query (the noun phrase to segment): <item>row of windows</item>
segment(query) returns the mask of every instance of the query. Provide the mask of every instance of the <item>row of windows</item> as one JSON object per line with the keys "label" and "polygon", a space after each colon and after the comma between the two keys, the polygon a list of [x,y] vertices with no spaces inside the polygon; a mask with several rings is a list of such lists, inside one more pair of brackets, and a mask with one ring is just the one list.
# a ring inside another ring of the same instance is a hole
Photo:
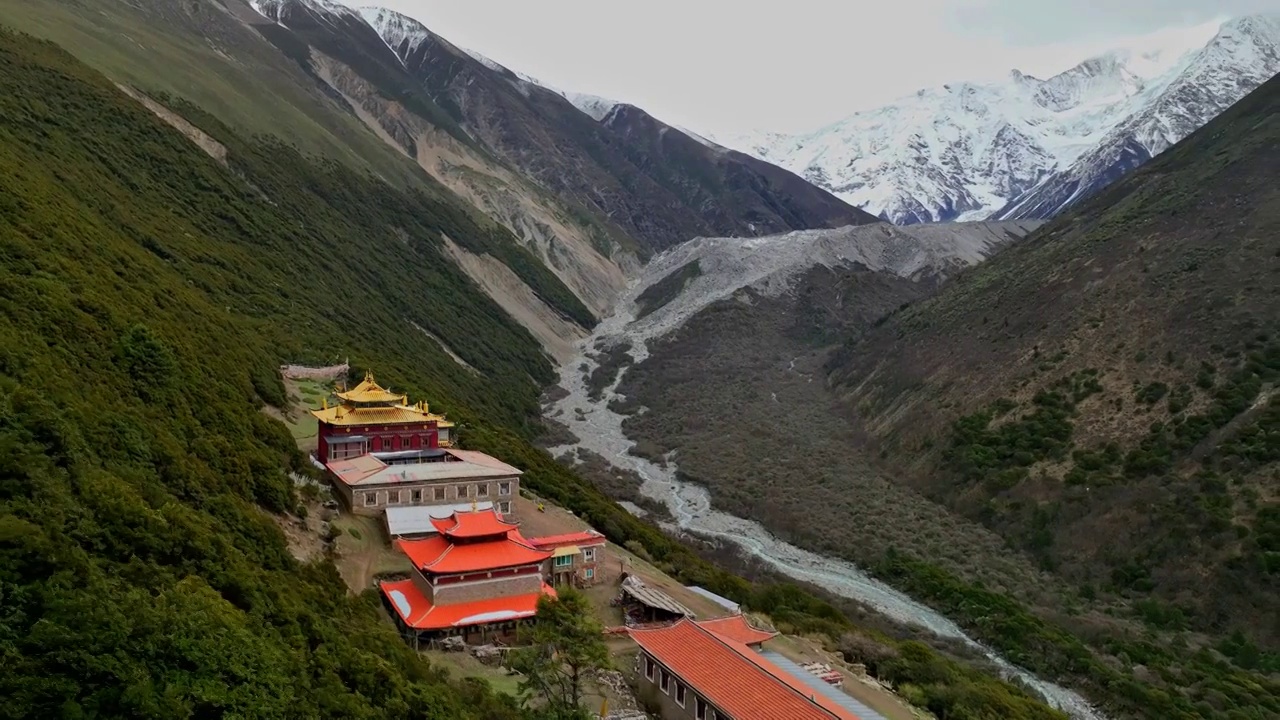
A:
{"label": "row of windows", "polygon": [[[392,490],[388,491],[388,502],[395,504],[419,504],[425,501],[429,492],[431,501],[445,501],[451,486],[438,486],[429,489],[423,488]],[[454,500],[470,499],[473,495],[477,498],[486,498],[490,496],[490,487],[487,483],[479,485],[462,485],[452,486]],[[500,482],[498,486],[498,497],[509,497],[512,492],[512,486],[510,482]],[[374,506],[378,504],[376,491],[363,493],[364,506]],[[503,504],[510,506],[508,502]]]}
{"label": "row of windows", "polygon": [[[353,456],[365,454],[369,452],[393,451],[426,448],[431,446],[431,435],[415,434],[402,436],[375,436],[370,440],[363,440],[352,442],[347,442],[340,436],[333,437],[329,441],[335,452]],[[441,429],[435,433],[439,443],[447,443],[449,439],[448,429]]]}
{"label": "row of windows", "polygon": [[[565,568],[573,565],[575,555],[562,555],[554,558],[553,565],[557,568]],[[596,548],[583,548],[582,553],[584,562],[590,563],[596,561]],[[594,573],[588,570],[588,578],[593,577]]]}
{"label": "row of windows", "polygon": [[684,684],[674,677],[665,668],[659,668],[653,659],[645,656],[645,674],[647,679],[658,684],[664,694],[671,695],[674,688],[674,700],[681,707],[686,707],[686,695],[692,695],[695,705],[695,719],[700,720],[717,720],[717,713],[706,701],[688,689]]}

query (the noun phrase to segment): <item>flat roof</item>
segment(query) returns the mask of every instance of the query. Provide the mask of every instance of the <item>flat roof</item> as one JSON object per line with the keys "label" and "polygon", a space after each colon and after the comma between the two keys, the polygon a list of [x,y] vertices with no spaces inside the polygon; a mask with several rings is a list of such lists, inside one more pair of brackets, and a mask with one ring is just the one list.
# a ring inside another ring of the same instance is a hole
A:
{"label": "flat roof", "polygon": [[454,459],[417,463],[389,465],[371,454],[349,459],[329,462],[326,467],[341,481],[349,486],[390,485],[405,483],[438,483],[456,480],[513,478],[522,475],[522,471],[484,453],[446,449],[443,454]]}
{"label": "flat roof", "polygon": [[[421,506],[391,506],[384,509],[389,534],[396,536],[415,534],[430,534],[439,532],[431,520],[448,518],[456,512],[472,510],[470,502],[464,504]],[[476,502],[475,509],[488,510],[493,508],[493,502]]]}
{"label": "flat roof", "polygon": [[739,604],[710,591],[698,586],[686,586],[686,589],[707,599],[734,613],[740,612],[741,608]]}

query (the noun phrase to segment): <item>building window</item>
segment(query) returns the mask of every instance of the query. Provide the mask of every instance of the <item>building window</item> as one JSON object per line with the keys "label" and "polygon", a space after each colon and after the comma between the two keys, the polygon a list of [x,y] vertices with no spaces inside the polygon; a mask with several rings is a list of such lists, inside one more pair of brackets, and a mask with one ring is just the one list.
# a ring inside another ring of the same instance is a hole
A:
{"label": "building window", "polygon": [[464,485],[460,485],[456,487],[456,498],[464,498],[468,497],[468,486]]}
{"label": "building window", "polygon": [[437,487],[433,489],[433,496],[436,501],[441,501],[445,500],[446,494],[446,488],[442,487]]}
{"label": "building window", "polygon": [[587,568],[584,572],[585,579],[590,580],[594,578],[594,568]]}
{"label": "building window", "polygon": [[376,492],[369,492],[364,494],[364,506],[373,506],[377,504],[376,496]]}
{"label": "building window", "polygon": [[488,497],[490,488],[488,484],[482,484],[477,486],[477,497]]}
{"label": "building window", "polygon": [[667,671],[663,670],[661,672],[661,680],[660,684],[661,690],[665,693],[669,693],[670,677]]}
{"label": "building window", "polygon": [[509,496],[511,493],[511,482],[504,482],[499,484],[499,496]]}
{"label": "building window", "polygon": [[594,562],[596,559],[596,548],[585,548],[583,551],[583,557],[585,562]]}
{"label": "building window", "polygon": [[500,502],[499,505],[499,510],[501,514],[506,515],[510,514],[511,510],[511,502]]}
{"label": "building window", "polygon": [[707,720],[707,701],[700,698],[694,698],[693,704],[694,710],[693,716],[700,720]]}
{"label": "building window", "polygon": [[558,568],[569,567],[573,564],[573,555],[563,555],[554,558],[554,566]]}
{"label": "building window", "polygon": [[400,490],[395,492],[396,496],[396,504],[404,504],[408,495],[408,490]]}
{"label": "building window", "polygon": [[678,682],[676,684],[676,690],[675,699],[678,705],[685,707],[686,700],[685,699],[686,687],[682,684]]}
{"label": "building window", "polygon": [[412,492],[412,503],[416,504],[422,501],[422,489],[414,489]]}
{"label": "building window", "polygon": [[653,660],[647,657],[645,658],[646,664],[646,676],[649,680],[653,680],[654,676],[655,668],[655,664]]}

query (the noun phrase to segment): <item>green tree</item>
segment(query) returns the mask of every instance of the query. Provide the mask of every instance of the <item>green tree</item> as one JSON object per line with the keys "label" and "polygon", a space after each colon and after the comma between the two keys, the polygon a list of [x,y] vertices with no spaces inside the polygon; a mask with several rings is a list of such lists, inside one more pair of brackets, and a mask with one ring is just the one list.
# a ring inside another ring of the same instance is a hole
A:
{"label": "green tree", "polygon": [[581,706],[583,680],[588,671],[609,666],[608,650],[603,641],[603,625],[592,615],[589,602],[585,595],[571,588],[560,589],[558,598],[544,597],[539,600],[533,642],[529,648],[513,653],[511,666],[526,676],[520,685],[520,692],[527,705],[533,697],[542,700],[540,716],[562,720],[587,716]]}

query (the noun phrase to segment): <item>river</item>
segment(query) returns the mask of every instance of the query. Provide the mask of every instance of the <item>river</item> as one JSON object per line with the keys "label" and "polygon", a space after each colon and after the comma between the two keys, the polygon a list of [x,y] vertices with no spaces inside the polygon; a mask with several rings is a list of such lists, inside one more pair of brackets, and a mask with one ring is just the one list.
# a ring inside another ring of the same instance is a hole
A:
{"label": "river", "polygon": [[998,653],[969,637],[957,624],[925,605],[867,575],[853,563],[812,553],[776,538],[759,523],[716,510],[705,488],[676,481],[674,458],[662,466],[628,453],[633,444],[621,429],[624,417],[606,407],[625,373],[624,369],[596,402],[590,399],[585,379],[598,365],[589,352],[598,340],[630,340],[632,361],[639,364],[647,355],[646,340],[671,328],[668,323],[633,322],[634,299],[645,283],[641,281],[634,284],[619,303],[617,313],[599,324],[592,336],[579,343],[576,356],[561,367],[560,386],[568,393],[548,409],[548,415],[567,426],[580,441],[552,449],[553,454],[563,455],[579,448],[598,454],[621,469],[633,472],[642,479],[641,494],[664,503],[675,520],[664,524],[673,533],[687,532],[732,544],[745,553],[767,563],[786,576],[825,588],[831,592],[860,602],[897,621],[922,627],[939,636],[961,640],[981,652],[1010,677],[1016,677],[1040,693],[1049,703],[1079,720],[1107,720],[1076,692],[1040,678],[1002,658]]}

